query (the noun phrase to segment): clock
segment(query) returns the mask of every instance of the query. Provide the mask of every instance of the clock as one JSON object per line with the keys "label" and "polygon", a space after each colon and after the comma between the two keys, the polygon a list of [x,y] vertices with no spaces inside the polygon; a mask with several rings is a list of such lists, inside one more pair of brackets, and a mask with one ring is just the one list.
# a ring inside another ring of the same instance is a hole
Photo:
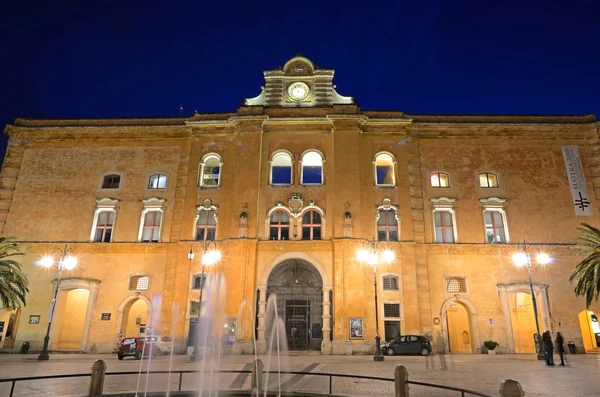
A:
{"label": "clock", "polygon": [[309,89],[308,85],[302,82],[294,82],[288,86],[287,92],[289,97],[295,102],[299,102],[303,101],[307,99],[310,93],[310,89]]}

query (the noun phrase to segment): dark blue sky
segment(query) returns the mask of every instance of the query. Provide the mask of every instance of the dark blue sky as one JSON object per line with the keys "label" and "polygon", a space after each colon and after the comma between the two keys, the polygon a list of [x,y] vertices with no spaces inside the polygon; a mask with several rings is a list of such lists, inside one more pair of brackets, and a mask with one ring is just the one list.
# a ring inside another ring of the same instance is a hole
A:
{"label": "dark blue sky", "polygon": [[3,2],[0,29],[0,125],[12,122],[15,117],[87,117],[178,116],[181,103],[187,116],[194,112],[234,111],[245,97],[257,96],[263,83],[262,71],[275,68],[300,51],[319,66],[337,70],[334,81],[340,94],[354,96],[363,109],[397,109],[415,113],[574,114],[600,111],[599,0],[577,0],[493,2],[483,1],[406,1],[402,2],[326,1],[200,2],[148,1],[61,2]]}

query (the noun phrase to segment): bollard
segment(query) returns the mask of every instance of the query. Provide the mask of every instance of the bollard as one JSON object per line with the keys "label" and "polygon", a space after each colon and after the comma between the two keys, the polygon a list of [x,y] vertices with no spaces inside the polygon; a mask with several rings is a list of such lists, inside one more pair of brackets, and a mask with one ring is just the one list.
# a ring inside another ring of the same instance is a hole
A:
{"label": "bollard", "polygon": [[507,379],[501,383],[499,392],[501,397],[522,397],[526,395],[522,388],[518,381],[511,379]]}
{"label": "bollard", "polygon": [[93,396],[102,396],[103,392],[103,385],[105,377],[106,367],[106,363],[102,360],[96,360],[92,366],[91,381],[88,396],[92,397]]}
{"label": "bollard", "polygon": [[394,373],[395,379],[395,397],[409,397],[408,373],[406,367],[402,366],[397,366]]}
{"label": "bollard", "polygon": [[262,395],[263,391],[263,363],[260,359],[256,359],[253,363],[252,370],[252,388],[253,394],[255,390],[259,394],[257,395]]}

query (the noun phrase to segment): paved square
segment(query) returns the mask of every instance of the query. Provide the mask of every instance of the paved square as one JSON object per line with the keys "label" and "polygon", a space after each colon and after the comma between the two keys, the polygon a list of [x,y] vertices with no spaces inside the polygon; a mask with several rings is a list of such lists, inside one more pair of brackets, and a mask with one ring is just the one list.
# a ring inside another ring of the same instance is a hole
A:
{"label": "paved square", "polygon": [[[371,356],[329,356],[290,353],[280,358],[282,369],[292,371],[322,372],[374,376],[392,378],[396,365],[407,366],[410,380],[460,387],[496,396],[502,379],[513,378],[520,382],[528,397],[562,397],[566,396],[583,397],[600,396],[600,354],[568,356],[568,367],[548,367],[532,355],[461,355],[457,354],[433,355],[428,357],[410,356],[386,357],[385,362],[375,364]],[[128,359],[119,362],[115,355],[60,354],[52,355],[49,362],[37,362],[37,355],[12,355],[2,354],[0,358],[0,378],[5,378],[81,373],[89,373],[93,360],[100,359],[107,361],[107,372],[146,371],[149,363]],[[22,382],[17,384],[14,396],[85,396],[89,385],[89,377],[80,378]],[[133,375],[125,376],[106,376],[105,392],[144,390],[152,391],[165,390],[167,382],[171,385],[172,390],[177,388],[179,377],[174,374],[169,379],[168,375],[151,375],[146,386],[146,377]],[[333,378],[333,393],[356,396],[393,395],[393,383],[357,379]],[[329,379],[325,377],[296,375],[281,375],[282,389],[329,393]],[[250,376],[234,374],[222,374],[217,381],[213,378],[212,387],[246,389],[250,387]],[[254,356],[226,356],[221,358],[220,369],[249,369]],[[460,396],[457,392],[423,388],[419,386],[411,386],[411,396]],[[173,356],[172,370],[196,370],[202,364],[189,362],[188,356]],[[183,389],[191,389],[202,383],[209,388],[210,378],[207,374],[204,380],[197,374],[183,376]],[[170,365],[169,356],[162,356],[150,361],[151,370],[168,370]],[[269,373],[269,389],[276,389],[279,382],[277,373]],[[10,383],[0,383],[0,396],[8,395]],[[276,370],[278,358],[272,357],[270,366]],[[269,357],[261,357],[267,367]]]}

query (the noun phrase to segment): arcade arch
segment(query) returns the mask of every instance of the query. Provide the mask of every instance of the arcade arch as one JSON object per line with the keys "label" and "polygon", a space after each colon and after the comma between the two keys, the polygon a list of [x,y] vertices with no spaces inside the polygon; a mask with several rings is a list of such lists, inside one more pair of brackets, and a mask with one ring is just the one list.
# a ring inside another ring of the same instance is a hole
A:
{"label": "arcade arch", "polygon": [[456,353],[475,353],[480,347],[480,338],[478,330],[478,314],[476,308],[468,299],[459,296],[455,296],[448,299],[442,304],[440,316],[441,317],[442,335],[444,342],[444,351]]}
{"label": "arcade arch", "polygon": [[121,334],[125,337],[144,336],[148,327],[150,319],[149,317],[152,312],[152,303],[149,298],[139,293],[136,293],[125,298],[119,306],[117,320],[117,334]]}

